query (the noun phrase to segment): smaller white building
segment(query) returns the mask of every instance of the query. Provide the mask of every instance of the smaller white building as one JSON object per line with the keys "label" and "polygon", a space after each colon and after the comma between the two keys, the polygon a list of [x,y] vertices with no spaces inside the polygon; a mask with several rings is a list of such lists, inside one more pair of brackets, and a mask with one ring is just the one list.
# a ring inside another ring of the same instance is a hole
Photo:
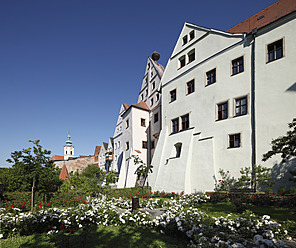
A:
{"label": "smaller white building", "polygon": [[66,144],[64,147],[64,160],[68,160],[70,158],[74,158],[74,146],[72,144],[70,133],[68,133]]}

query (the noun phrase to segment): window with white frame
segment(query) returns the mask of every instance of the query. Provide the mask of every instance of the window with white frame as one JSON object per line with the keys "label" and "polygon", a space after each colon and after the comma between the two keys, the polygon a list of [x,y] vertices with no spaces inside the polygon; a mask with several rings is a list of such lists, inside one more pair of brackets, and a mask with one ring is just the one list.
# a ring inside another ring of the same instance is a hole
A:
{"label": "window with white frame", "polygon": [[182,39],[183,41],[183,45],[187,44],[188,40],[188,38],[186,34]]}
{"label": "window with white frame", "polygon": [[188,54],[188,63],[190,63],[195,60],[195,49],[191,50]]}
{"label": "window with white frame", "polygon": [[240,57],[234,60],[232,60],[232,75],[235,75],[240,73],[244,71],[244,60],[243,56],[241,57]]}
{"label": "window with white frame", "polygon": [[176,89],[175,89],[171,91],[170,92],[170,102],[172,102],[176,100]]}
{"label": "window with white frame", "polygon": [[281,39],[268,45],[267,46],[267,62],[271,62],[275,60],[279,59],[283,57],[283,39]]}
{"label": "window with white frame", "polygon": [[194,80],[190,80],[192,81],[187,82],[186,86],[187,84],[187,94],[190,94],[194,92],[195,91],[195,87]]}
{"label": "window with white frame", "polygon": [[184,67],[186,63],[185,60],[185,56],[183,56],[179,58],[179,68],[180,68]]}
{"label": "window with white frame", "polygon": [[240,133],[235,133],[237,134],[233,134],[229,135],[228,148],[237,148],[241,146],[241,137]]}
{"label": "window with white frame", "polygon": [[216,82],[216,68],[215,68],[207,72],[206,73],[206,81],[207,79],[206,85],[208,85],[212,84]]}
{"label": "window with white frame", "polygon": [[189,34],[190,40],[190,41],[194,39],[195,38],[195,34],[193,29]]}
{"label": "window with white frame", "polygon": [[229,118],[228,117],[228,102],[222,102],[224,103],[217,104],[217,120],[221,120]]}
{"label": "window with white frame", "polygon": [[245,97],[247,96],[235,99],[235,116],[239,116],[246,115],[248,110],[247,103],[247,97]]}
{"label": "window with white frame", "polygon": [[141,125],[142,127],[146,127],[146,119],[142,118],[141,119]]}

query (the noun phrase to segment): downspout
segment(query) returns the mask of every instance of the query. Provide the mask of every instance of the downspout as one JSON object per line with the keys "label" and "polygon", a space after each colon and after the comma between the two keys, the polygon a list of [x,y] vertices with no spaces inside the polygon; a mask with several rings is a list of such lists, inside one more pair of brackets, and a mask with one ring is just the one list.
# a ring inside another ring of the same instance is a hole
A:
{"label": "downspout", "polygon": [[257,32],[257,28],[252,29],[252,34],[251,55],[251,153],[252,159],[251,157],[252,167],[252,173],[251,188],[253,188],[256,192],[256,186],[257,188],[256,182],[254,182],[255,173],[254,168],[255,170],[256,160],[256,140],[255,111],[255,39]]}

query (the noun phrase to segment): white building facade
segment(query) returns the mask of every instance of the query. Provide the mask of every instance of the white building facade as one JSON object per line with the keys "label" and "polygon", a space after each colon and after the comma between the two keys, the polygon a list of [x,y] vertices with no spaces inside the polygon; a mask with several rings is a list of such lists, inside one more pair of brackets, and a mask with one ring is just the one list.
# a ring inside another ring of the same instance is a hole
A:
{"label": "white building facade", "polygon": [[[296,68],[296,35],[294,31],[296,28],[295,9],[283,10],[281,17],[278,9],[277,17],[272,17],[273,13],[270,8],[260,12],[243,23],[226,32],[202,27],[189,23],[185,23],[162,78],[162,129],[152,162],[154,168],[150,180],[153,190],[159,190],[192,193],[198,191],[212,191],[219,177],[219,169],[230,171],[231,175],[238,177],[241,168],[258,164],[272,168],[276,163],[280,163],[280,158],[276,157],[264,163],[261,160],[263,154],[270,150],[270,144],[271,140],[285,134],[288,124],[296,115],[296,93],[295,89],[296,75],[294,68]],[[282,8],[290,0],[282,0],[272,8]]]}

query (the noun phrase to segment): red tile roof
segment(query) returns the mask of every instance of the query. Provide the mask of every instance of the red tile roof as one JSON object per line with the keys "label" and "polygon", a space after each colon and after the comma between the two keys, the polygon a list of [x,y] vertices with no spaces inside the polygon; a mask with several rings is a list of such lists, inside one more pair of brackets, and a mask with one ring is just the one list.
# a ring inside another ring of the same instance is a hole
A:
{"label": "red tile roof", "polygon": [[254,28],[258,28],[258,29],[267,25],[279,19],[284,16],[293,12],[296,10],[296,1],[294,0],[280,0],[247,19],[233,27],[228,30],[227,31],[227,32],[232,33],[251,33]]}
{"label": "red tile roof", "polygon": [[61,171],[59,178],[59,179],[64,180],[68,180],[66,181],[70,182],[70,176],[67,169],[66,165],[64,164]]}
{"label": "red tile roof", "polygon": [[51,161],[55,161],[64,160],[64,156],[57,155],[53,155],[50,160]]}
{"label": "red tile roof", "polygon": [[146,103],[142,101],[140,102],[135,104],[129,105],[127,106],[129,106],[122,114],[122,116],[125,115],[125,114],[127,111],[128,110],[132,107],[133,107],[145,110],[150,111],[150,110]]}
{"label": "red tile roof", "polygon": [[130,105],[123,103],[124,106],[126,110],[130,107]]}
{"label": "red tile roof", "polygon": [[101,147],[102,146],[96,146],[94,156],[98,155],[100,151]]}

